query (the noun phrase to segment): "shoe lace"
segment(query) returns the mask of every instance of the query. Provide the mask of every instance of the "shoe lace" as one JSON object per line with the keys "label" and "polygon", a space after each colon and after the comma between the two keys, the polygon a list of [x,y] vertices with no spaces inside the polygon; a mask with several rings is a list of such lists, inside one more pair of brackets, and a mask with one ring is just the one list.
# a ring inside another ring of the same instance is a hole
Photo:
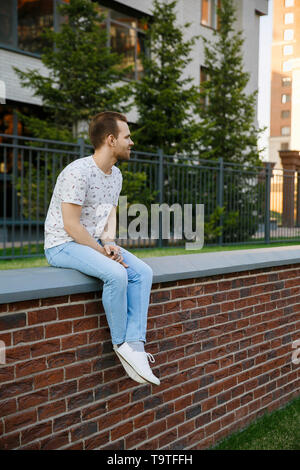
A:
{"label": "shoe lace", "polygon": [[153,363],[155,362],[155,360],[152,354],[150,353],[146,353],[147,356],[150,362]]}

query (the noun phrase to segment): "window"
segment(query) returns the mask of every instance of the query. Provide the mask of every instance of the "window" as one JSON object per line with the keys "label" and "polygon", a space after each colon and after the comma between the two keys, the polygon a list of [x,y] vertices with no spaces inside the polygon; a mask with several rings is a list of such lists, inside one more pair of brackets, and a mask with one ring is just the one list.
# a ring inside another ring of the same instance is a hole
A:
{"label": "window", "polygon": [[291,86],[291,81],[292,83],[291,77],[282,77],[282,85],[283,87],[287,87]]}
{"label": "window", "polygon": [[291,101],[291,95],[289,94],[282,94],[282,97],[281,102],[284,104]]}
{"label": "window", "polygon": [[292,62],[290,61],[287,61],[283,62],[282,68],[283,72],[288,72],[292,70]]}
{"label": "window", "polygon": [[284,136],[290,136],[291,130],[290,126],[283,126],[281,129],[281,135]]}
{"label": "window", "polygon": [[285,16],[285,24],[290,24],[294,23],[294,14],[292,13],[286,13]]}
{"label": "window", "polygon": [[[112,51],[123,55],[123,59],[122,68],[131,67],[131,71],[129,71],[127,75],[128,79],[140,79],[144,71],[141,58],[141,54],[145,54],[147,52],[145,48],[145,32],[146,26],[142,24],[139,18],[129,13],[116,11],[110,8],[105,8],[106,22],[109,28],[109,43]],[[102,6],[98,7],[103,10]]]}
{"label": "window", "polygon": [[201,3],[201,24],[215,29],[218,27],[217,8],[221,4],[220,0],[202,0]]}
{"label": "window", "polygon": [[[16,49],[39,55],[42,51],[45,41],[41,36],[44,28],[51,27],[59,27],[59,25],[64,19],[60,17],[54,18],[54,12],[58,3],[64,2],[68,3],[70,0],[18,0],[4,1],[0,0],[0,45],[9,48]],[[124,55],[122,67],[132,66],[132,71],[128,75],[129,79],[135,78],[138,79],[143,75],[143,68],[140,54],[145,53],[145,31],[146,27],[142,24],[140,19],[135,15],[128,13],[125,7],[123,12],[116,11],[106,7],[106,3],[110,7],[111,2],[102,1],[104,5],[98,5],[99,12],[105,14],[106,18],[103,26],[106,27],[109,34],[109,45],[114,52],[122,53]]]}
{"label": "window", "polygon": [[1,2],[0,7],[0,22],[1,26],[0,33],[0,43],[5,46],[15,49],[19,49],[33,53],[40,53],[45,43],[45,39],[41,35],[45,27],[50,27],[54,25],[54,0],[16,0],[8,2]]}
{"label": "window", "polygon": [[286,55],[292,55],[293,53],[293,46],[291,45],[287,45],[283,47],[283,54]]}
{"label": "window", "polygon": [[285,0],[285,7],[293,7],[294,5],[294,0]]}
{"label": "window", "polygon": [[287,142],[283,142],[285,143],[281,143],[281,150],[289,150],[289,143]]}
{"label": "window", "polygon": [[281,112],[281,118],[284,119],[290,118],[291,114],[290,110],[284,110],[282,111]]}
{"label": "window", "polygon": [[33,1],[27,0],[18,0],[18,46],[21,50],[37,53],[41,52],[41,50],[44,44],[44,39],[42,39],[41,35],[44,29],[53,26],[53,0],[37,0]]}
{"label": "window", "polygon": [[284,40],[286,41],[290,41],[294,39],[294,30],[292,29],[286,29],[284,32]]}

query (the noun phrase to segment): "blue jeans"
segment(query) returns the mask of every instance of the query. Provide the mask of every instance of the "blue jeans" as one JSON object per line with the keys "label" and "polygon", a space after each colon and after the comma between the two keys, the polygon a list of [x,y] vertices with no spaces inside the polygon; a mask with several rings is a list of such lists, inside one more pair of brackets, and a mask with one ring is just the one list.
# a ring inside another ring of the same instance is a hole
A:
{"label": "blue jeans", "polygon": [[90,247],[71,241],[45,250],[45,255],[49,264],[55,267],[70,268],[75,269],[87,275],[101,279],[103,283],[102,301],[110,330],[113,345],[131,341],[146,341],[147,318],[153,275],[151,267],[125,249],[120,247],[124,261],[129,267],[127,268]]}

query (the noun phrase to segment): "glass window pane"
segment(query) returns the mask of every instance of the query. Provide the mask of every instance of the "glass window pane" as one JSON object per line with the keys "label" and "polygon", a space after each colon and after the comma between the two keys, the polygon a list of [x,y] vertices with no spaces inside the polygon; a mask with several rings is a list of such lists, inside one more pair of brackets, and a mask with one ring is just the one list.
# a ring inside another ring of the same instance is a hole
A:
{"label": "glass window pane", "polygon": [[41,52],[43,47],[45,44],[45,40],[40,37],[45,28],[53,27],[53,0],[18,0],[18,47],[23,50],[31,52]]}
{"label": "glass window pane", "polygon": [[289,94],[282,94],[282,103],[286,103],[291,101],[291,95]]}
{"label": "glass window pane", "polygon": [[294,0],[285,0],[285,7],[293,7],[294,5]]}
{"label": "glass window pane", "polygon": [[286,61],[282,63],[284,64],[283,65],[282,68],[284,72],[288,72],[292,70],[292,61]]}
{"label": "glass window pane", "polygon": [[293,46],[291,45],[287,45],[285,46],[284,46],[283,50],[283,54],[286,55],[292,55],[293,53]]}
{"label": "glass window pane", "polygon": [[111,19],[113,20],[117,20],[117,21],[122,23],[127,26],[136,28],[137,26],[137,18],[118,12],[114,10],[110,10],[111,14]]}
{"label": "glass window pane", "polygon": [[211,9],[210,8],[210,0],[202,0],[201,17],[201,23],[205,25],[210,25],[211,21],[210,14]]}
{"label": "glass window pane", "polygon": [[284,39],[285,41],[289,41],[294,39],[294,30],[292,29],[288,29],[284,31]]}
{"label": "glass window pane", "polygon": [[0,43],[8,45],[14,45],[13,30],[13,1],[7,2],[1,1],[0,4]]}
{"label": "glass window pane", "polygon": [[281,135],[285,136],[290,135],[291,130],[290,126],[285,126],[281,128]]}
{"label": "glass window pane", "polygon": [[286,13],[285,16],[285,24],[292,24],[294,21],[294,14],[292,13]]}
{"label": "glass window pane", "polygon": [[291,113],[290,110],[284,110],[281,112],[281,116],[283,119],[290,118]]}
{"label": "glass window pane", "polygon": [[282,77],[282,86],[286,87],[291,86],[291,77]]}
{"label": "glass window pane", "polygon": [[144,56],[147,52],[145,48],[145,35],[142,33],[138,32],[137,35],[137,65],[136,63],[137,71],[137,79],[139,79],[143,76],[144,70],[141,58],[141,54],[144,54]]}
{"label": "glass window pane", "polygon": [[135,73],[135,69],[134,71],[135,63],[135,49],[136,31],[133,29],[125,28],[112,22],[110,32],[111,45],[112,51],[123,55],[122,68],[125,68],[129,66],[133,66],[132,71],[128,74],[128,78],[134,79]]}

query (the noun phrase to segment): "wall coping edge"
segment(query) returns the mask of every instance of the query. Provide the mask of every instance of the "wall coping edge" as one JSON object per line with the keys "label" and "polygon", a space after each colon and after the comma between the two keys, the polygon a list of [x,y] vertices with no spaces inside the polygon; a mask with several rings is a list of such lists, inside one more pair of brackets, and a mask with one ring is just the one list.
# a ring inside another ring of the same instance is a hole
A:
{"label": "wall coping edge", "polygon": [[[146,258],[141,259],[153,269],[153,283],[162,283],[172,281],[211,276],[277,266],[281,266],[300,263],[300,245],[289,246],[228,251],[169,256]],[[41,298],[54,297],[79,293],[94,292],[102,289],[103,282],[72,269],[58,268],[47,266],[46,267],[0,270],[0,304]]]}

